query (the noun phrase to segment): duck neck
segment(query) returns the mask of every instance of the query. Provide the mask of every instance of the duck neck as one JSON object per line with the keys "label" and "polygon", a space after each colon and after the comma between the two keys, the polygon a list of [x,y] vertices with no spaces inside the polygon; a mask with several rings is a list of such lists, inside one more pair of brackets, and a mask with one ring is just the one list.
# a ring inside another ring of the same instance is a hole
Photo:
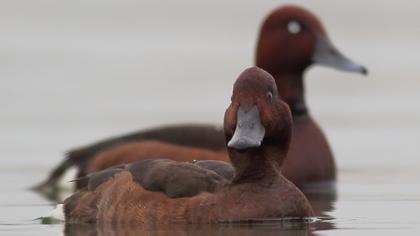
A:
{"label": "duck neck", "polygon": [[236,171],[235,177],[233,181],[234,184],[238,184],[250,182],[264,181],[265,180],[271,181],[277,179],[281,174],[281,170],[280,166],[282,161],[278,161],[284,159],[286,155],[282,155],[282,159],[277,155],[269,154],[268,150],[262,151],[255,150],[253,151],[249,151],[242,153],[234,151],[230,154],[232,163],[235,167]]}
{"label": "duck neck", "polygon": [[304,95],[303,72],[303,71],[299,72],[294,72],[273,74],[279,93],[282,98],[289,106],[294,117],[299,116],[303,116],[308,114],[308,110],[306,104]]}

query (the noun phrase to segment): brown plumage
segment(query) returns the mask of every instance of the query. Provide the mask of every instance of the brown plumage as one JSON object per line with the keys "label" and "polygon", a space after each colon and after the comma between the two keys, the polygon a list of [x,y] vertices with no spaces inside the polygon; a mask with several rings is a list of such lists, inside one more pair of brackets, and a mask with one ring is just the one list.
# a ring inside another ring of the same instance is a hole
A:
{"label": "brown plumage", "polygon": [[[104,181],[93,189],[86,188],[65,200],[64,206],[67,223],[86,223],[93,222],[117,225],[134,224],[208,223],[239,221],[259,218],[284,217],[307,217],[313,214],[312,208],[303,194],[281,174],[280,167],[285,159],[291,138],[292,120],[289,108],[277,95],[277,91],[274,80],[267,72],[255,67],[246,70],[240,75],[235,84],[231,104],[225,112],[224,130],[230,158],[235,169],[235,178],[227,184],[222,180],[216,188],[212,188],[198,194],[188,197],[170,197],[161,186],[168,188],[168,177],[190,176],[193,180],[197,174],[205,177],[193,184],[207,182],[206,176],[201,174],[210,170],[195,164],[163,160],[151,160],[141,161],[139,165],[135,163],[128,166],[138,166],[133,169],[126,167],[112,175],[106,177]],[[146,170],[143,165],[148,162],[154,162],[154,168],[159,167],[158,175],[163,173],[167,177],[161,178],[151,174],[145,182],[155,182],[155,189],[151,190],[149,185],[143,181],[145,177],[138,177]],[[168,163],[178,165],[178,169],[165,171]],[[189,181],[178,181],[178,183]],[[177,180],[172,183],[177,184]]]}

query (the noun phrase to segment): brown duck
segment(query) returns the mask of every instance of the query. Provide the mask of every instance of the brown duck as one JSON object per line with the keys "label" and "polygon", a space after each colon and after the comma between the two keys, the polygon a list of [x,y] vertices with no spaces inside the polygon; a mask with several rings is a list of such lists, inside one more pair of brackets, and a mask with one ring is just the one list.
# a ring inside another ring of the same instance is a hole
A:
{"label": "brown duck", "polygon": [[82,190],[65,200],[64,205],[66,223],[101,223],[117,225],[134,224],[210,223],[240,221],[263,218],[304,217],[313,215],[312,208],[301,191],[281,174],[281,167],[286,157],[292,134],[292,118],[288,105],[280,99],[273,77],[262,69],[254,67],[244,71],[234,84],[232,101],[225,114],[224,123],[224,132],[229,156],[234,169],[230,169],[230,164],[218,161],[208,161],[206,165],[200,162],[192,163],[158,159],[139,161],[131,164],[114,167],[94,174],[87,178],[87,184]]}

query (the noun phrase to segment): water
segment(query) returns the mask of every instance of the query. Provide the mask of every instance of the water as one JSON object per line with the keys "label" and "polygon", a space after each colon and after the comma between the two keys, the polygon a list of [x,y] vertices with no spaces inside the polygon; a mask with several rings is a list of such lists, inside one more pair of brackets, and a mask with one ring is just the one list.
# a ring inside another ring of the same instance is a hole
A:
{"label": "water", "polygon": [[[253,63],[254,44],[261,18],[283,1],[211,1],[198,3],[190,0],[161,2],[149,1],[25,1],[1,1],[0,6],[0,131],[0,181],[0,235],[61,235],[64,225],[43,225],[33,220],[51,210],[53,203],[26,189],[44,178],[49,170],[60,160],[65,150],[105,137],[155,125],[190,121],[220,123],[229,100],[233,81],[242,70]],[[318,193],[308,194],[314,206],[322,210],[321,221],[303,225],[275,222],[252,225],[122,229],[125,230],[84,228],[92,233],[161,234],[232,234],[249,235],[259,233],[269,234],[314,235],[359,234],[377,235],[416,234],[420,231],[420,163],[417,152],[420,129],[417,123],[420,118],[418,67],[418,53],[420,49],[420,22],[418,18],[419,2],[406,0],[397,2],[356,1],[346,2],[331,1],[296,1],[320,15],[332,39],[345,54],[368,67],[371,73],[368,78],[315,67],[307,73],[306,88],[311,112],[327,134],[339,166],[339,177],[335,196]],[[73,234],[82,234],[79,229],[71,229]]]}

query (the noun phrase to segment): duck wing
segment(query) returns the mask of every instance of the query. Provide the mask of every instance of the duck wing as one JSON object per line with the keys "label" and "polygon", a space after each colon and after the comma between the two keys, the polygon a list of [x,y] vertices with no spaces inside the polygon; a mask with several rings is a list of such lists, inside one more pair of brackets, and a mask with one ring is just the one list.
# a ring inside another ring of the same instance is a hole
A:
{"label": "duck wing", "polygon": [[124,165],[115,166],[75,180],[83,184],[86,191],[93,191],[101,185],[111,179],[117,174],[124,171],[129,171],[134,181],[139,184],[145,189],[151,191],[162,192],[171,198],[186,197],[190,197],[198,194],[202,192],[215,192],[227,185],[230,184],[234,176],[234,169],[231,164],[221,161],[211,161],[177,162],[172,160],[162,159],[147,159]]}

